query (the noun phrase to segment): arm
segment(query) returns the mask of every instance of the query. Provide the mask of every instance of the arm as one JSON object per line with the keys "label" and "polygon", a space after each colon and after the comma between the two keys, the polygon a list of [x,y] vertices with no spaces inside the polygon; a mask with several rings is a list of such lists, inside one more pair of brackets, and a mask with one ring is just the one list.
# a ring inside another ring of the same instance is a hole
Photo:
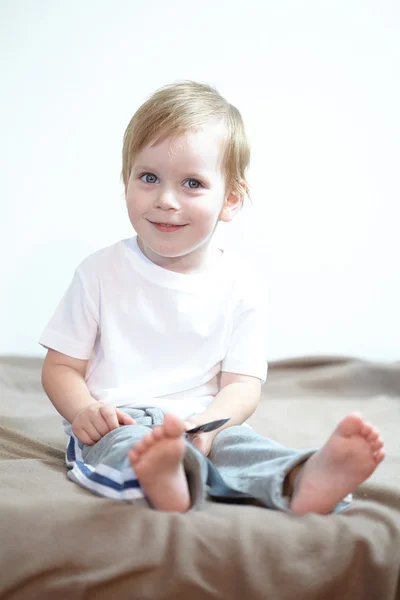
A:
{"label": "arm", "polygon": [[72,423],[76,415],[84,408],[97,401],[90,394],[84,378],[86,371],[88,361],[73,358],[51,349],[49,349],[43,365],[42,374],[42,384],[46,393],[58,412],[68,421]]}
{"label": "arm", "polygon": [[217,431],[219,431],[230,426],[242,424],[245,421],[253,414],[257,407],[260,399],[261,389],[261,382],[258,378],[231,373],[222,372],[221,377],[221,388],[219,392],[211,403],[203,413],[192,418],[191,421],[199,424],[229,416],[231,417],[230,421]]}
{"label": "arm", "polygon": [[221,389],[214,399],[204,412],[191,418],[187,423],[186,429],[210,421],[230,416],[232,418],[224,426],[215,431],[204,434],[195,434],[191,440],[198,449],[207,455],[211,447],[212,442],[216,434],[228,427],[241,424],[245,421],[253,414],[257,407],[260,399],[261,391],[261,383],[260,379],[254,377],[224,372],[221,375]]}
{"label": "arm", "polygon": [[58,412],[68,421],[72,424],[72,429],[75,435],[85,444],[92,445],[113,429],[118,428],[120,424],[128,425],[136,423],[130,416],[116,408],[97,401],[91,396],[84,378],[87,366],[87,360],[76,359],[49,348],[42,370],[42,384],[45,391]]}

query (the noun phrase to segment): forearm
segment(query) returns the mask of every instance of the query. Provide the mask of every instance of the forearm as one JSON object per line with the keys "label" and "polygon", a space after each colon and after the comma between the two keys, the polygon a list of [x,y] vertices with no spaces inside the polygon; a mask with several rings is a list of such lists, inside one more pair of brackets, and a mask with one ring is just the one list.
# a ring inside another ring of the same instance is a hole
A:
{"label": "forearm", "polygon": [[260,392],[257,386],[251,386],[246,383],[237,382],[227,385],[217,394],[212,402],[202,414],[189,419],[192,422],[204,423],[226,417],[232,417],[225,427],[242,424],[253,414],[258,405],[260,397]]}
{"label": "forearm", "polygon": [[75,417],[82,409],[96,401],[90,394],[84,378],[81,374],[69,366],[63,365],[45,365],[42,372],[42,384],[44,389],[50,400],[60,414],[68,421],[72,423]]}

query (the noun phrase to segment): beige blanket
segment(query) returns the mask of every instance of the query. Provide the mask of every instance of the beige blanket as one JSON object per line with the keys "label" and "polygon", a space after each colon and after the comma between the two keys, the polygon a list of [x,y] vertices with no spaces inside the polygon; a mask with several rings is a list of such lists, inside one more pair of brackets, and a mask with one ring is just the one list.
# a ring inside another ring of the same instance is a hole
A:
{"label": "beige blanket", "polygon": [[319,516],[315,515],[297,516],[253,507],[207,504],[204,511],[182,515],[162,513],[94,496],[67,480],[64,465],[64,439],[59,418],[42,391],[40,383],[40,359],[3,358],[0,362],[0,596],[11,600],[82,598],[86,600],[161,599],[188,600],[225,598],[235,600],[313,600],[400,599],[400,365],[383,366],[357,361],[325,359],[287,361],[273,364],[260,407],[250,421],[255,429],[286,444],[303,448],[322,444],[341,416],[359,410],[379,427],[386,442],[387,458],[367,484],[360,487],[352,509],[341,515]]}

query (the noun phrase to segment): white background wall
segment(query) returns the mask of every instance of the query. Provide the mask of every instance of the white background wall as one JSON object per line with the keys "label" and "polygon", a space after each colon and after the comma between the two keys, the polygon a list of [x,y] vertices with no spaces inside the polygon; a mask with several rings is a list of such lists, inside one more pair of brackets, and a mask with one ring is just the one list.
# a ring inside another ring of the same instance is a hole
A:
{"label": "white background wall", "polygon": [[242,110],[252,143],[253,155],[250,176],[254,206],[244,211],[237,221],[219,232],[228,247],[238,246],[258,263],[269,283],[270,335],[270,358],[307,354],[346,354],[381,360],[400,359],[399,199],[400,195],[400,5],[397,0],[240,0],[169,0],[1,0],[0,5],[1,128],[0,223],[0,353],[43,354],[36,341],[78,264],[89,253],[130,234],[119,176],[122,132],[136,108],[159,86],[184,78],[209,82]]}

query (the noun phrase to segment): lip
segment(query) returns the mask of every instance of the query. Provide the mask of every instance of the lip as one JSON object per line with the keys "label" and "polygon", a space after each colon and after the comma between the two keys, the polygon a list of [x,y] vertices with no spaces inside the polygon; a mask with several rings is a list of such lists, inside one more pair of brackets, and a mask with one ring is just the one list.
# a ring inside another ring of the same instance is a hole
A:
{"label": "lip", "polygon": [[176,225],[172,224],[160,223],[149,221],[150,225],[151,224],[159,231],[167,233],[171,233],[179,230],[186,226],[187,225]]}

